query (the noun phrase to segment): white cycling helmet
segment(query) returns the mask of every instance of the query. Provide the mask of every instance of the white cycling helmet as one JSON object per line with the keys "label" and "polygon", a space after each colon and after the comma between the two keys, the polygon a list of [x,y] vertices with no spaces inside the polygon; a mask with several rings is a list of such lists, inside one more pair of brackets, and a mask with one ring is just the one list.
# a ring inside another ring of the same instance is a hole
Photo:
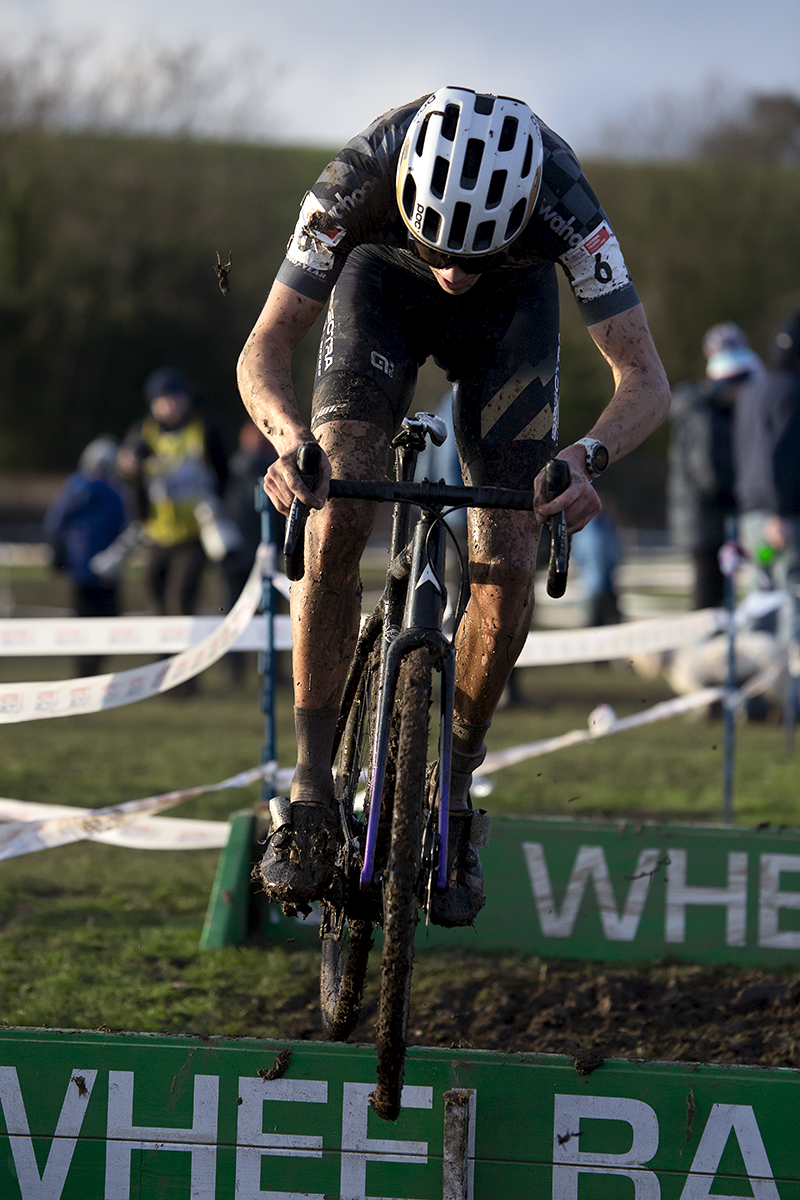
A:
{"label": "white cycling helmet", "polygon": [[480,94],[466,88],[443,87],[428,98],[411,121],[400,155],[396,180],[396,195],[402,217],[414,240],[446,256],[486,256],[502,250],[518,236],[531,216],[540,185],[543,157],[541,131],[534,115],[526,103],[506,97]]}

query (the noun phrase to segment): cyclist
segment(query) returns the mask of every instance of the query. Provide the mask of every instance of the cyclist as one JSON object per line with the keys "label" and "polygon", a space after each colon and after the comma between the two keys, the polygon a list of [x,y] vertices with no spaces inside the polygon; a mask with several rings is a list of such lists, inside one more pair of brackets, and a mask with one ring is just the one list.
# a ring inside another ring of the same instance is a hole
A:
{"label": "cyclist", "polygon": [[[291,791],[291,820],[271,835],[260,871],[269,897],[304,912],[330,881],[334,828],[330,760],[340,694],[355,642],[360,612],[359,561],[374,519],[373,505],[341,499],[325,504],[329,478],[384,478],[388,446],[413,396],[418,366],[432,355],[453,384],[453,416],[465,483],[535,489],[535,512],[470,512],[469,517],[470,600],[458,633],[447,891],[435,897],[431,919],[442,924],[469,924],[484,902],[480,862],[470,842],[470,780],[485,755],[485,734],[531,624],[534,564],[540,529],[553,513],[565,509],[570,532],[580,530],[601,508],[591,482],[607,465],[638,446],[666,418],[669,386],[616,237],[572,150],[520,101],[449,86],[383,115],[342,149],[307,194],[282,267],[239,360],[239,385],[244,404],[280,456],[265,475],[265,491],[284,515],[296,495],[310,508],[305,580],[293,586],[292,606],[297,766]],[[570,488],[549,505],[543,498],[543,467],[557,452],[559,335],[556,262],[563,266],[591,336],[614,373],[615,392],[585,439],[558,452],[573,471]],[[329,300],[320,346],[310,426],[299,415],[291,380],[291,354]],[[295,464],[299,444],[316,438],[324,452],[322,479],[313,494],[304,486]]]}

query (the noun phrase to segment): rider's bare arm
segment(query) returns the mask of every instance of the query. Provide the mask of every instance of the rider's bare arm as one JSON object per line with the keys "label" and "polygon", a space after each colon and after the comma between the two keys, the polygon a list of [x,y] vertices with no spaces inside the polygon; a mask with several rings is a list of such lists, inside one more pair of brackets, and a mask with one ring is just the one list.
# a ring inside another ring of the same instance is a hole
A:
{"label": "rider's bare arm", "polygon": [[265,476],[265,490],[279,511],[288,514],[292,499],[296,494],[305,504],[320,508],[326,497],[331,468],[323,455],[323,476],[315,494],[311,494],[302,483],[296,465],[296,450],[302,442],[314,439],[310,430],[300,415],[291,376],[291,364],[293,352],[321,312],[323,305],[276,281],[239,358],[237,376],[242,400],[253,421],[272,443],[279,456]]}
{"label": "rider's bare arm", "polygon": [[[610,462],[620,459],[643,442],[665,419],[669,410],[670,392],[668,381],[651,336],[642,305],[638,306],[589,327],[590,334],[611,368],[615,385],[614,395],[587,435],[604,442],[609,452]],[[535,487],[537,516],[544,522],[556,511],[565,510],[570,534],[582,529],[600,510],[600,502],[586,472],[585,452],[583,446],[573,445],[564,448],[557,457],[567,459],[572,470],[573,481],[569,489],[549,504],[544,502],[543,471],[537,476]]]}

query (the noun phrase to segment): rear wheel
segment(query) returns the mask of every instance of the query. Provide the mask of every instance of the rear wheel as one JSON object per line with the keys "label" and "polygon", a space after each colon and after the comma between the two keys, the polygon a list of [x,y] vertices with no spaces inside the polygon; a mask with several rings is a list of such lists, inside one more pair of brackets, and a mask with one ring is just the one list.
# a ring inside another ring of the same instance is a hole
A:
{"label": "rear wheel", "polygon": [[377,1088],[370,1098],[371,1105],[381,1118],[395,1121],[399,1113],[405,1062],[415,935],[419,907],[418,892],[423,805],[425,789],[431,678],[431,660],[426,650],[415,650],[403,661],[397,697],[401,713],[390,849],[384,892],[384,943],[381,986],[376,1036],[378,1059]]}

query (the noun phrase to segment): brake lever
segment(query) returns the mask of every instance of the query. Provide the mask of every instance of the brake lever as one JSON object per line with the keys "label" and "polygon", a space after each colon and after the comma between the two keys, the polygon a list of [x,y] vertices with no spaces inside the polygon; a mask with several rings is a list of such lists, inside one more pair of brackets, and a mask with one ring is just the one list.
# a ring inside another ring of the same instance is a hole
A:
{"label": "brake lever", "polygon": [[[564,510],[551,516],[551,542],[547,586],[547,594],[553,598],[560,598],[565,594],[569,565],[570,543]],[[563,459],[557,458],[548,463],[545,472],[544,490],[546,502],[550,502],[567,490],[571,482],[571,475],[569,464]]]}
{"label": "brake lever", "polygon": [[[298,581],[304,577],[304,543],[305,527],[310,509],[295,496],[292,503],[286,526],[284,545],[285,573],[290,581]],[[321,468],[321,448],[317,442],[305,442],[297,450],[297,466],[303,484],[311,491],[318,485]]]}

